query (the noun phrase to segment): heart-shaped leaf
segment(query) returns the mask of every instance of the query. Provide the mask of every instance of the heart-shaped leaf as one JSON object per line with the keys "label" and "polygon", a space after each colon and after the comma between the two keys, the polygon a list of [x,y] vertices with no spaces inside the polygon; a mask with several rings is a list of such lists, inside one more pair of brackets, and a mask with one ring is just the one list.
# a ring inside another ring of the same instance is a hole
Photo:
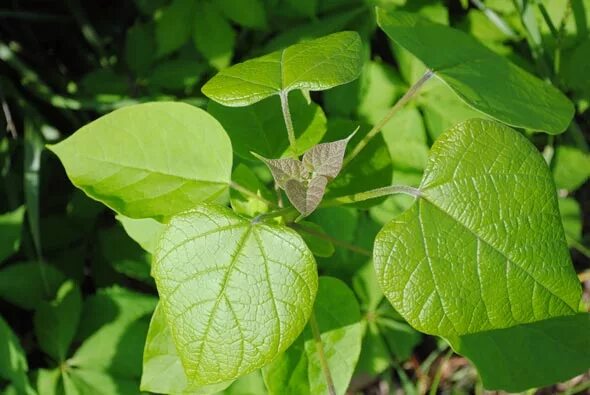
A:
{"label": "heart-shaped leaf", "polygon": [[203,205],[172,218],[162,237],[154,258],[153,270],[166,319],[189,382],[200,385],[214,384],[234,379],[260,368],[286,349],[302,331],[310,315],[317,288],[317,270],[313,256],[299,235],[291,229],[282,226],[254,223],[235,214],[227,208],[213,205]]}
{"label": "heart-shaped leaf", "polygon": [[160,102],[135,105],[122,108],[104,116],[83,127],[64,141],[49,148],[56,153],[62,162],[71,181],[91,197],[105,204],[117,212],[132,218],[152,217],[162,219],[193,207],[198,202],[215,200],[227,192],[231,174],[232,152],[230,140],[220,124],[211,116],[201,109],[183,103]]}
{"label": "heart-shaped leaf", "polygon": [[273,95],[285,94],[293,90],[301,90],[316,91],[328,89],[351,81],[357,78],[360,73],[362,65],[361,53],[362,45],[359,35],[355,32],[339,32],[324,37],[293,45],[285,49],[257,58],[240,63],[221,71],[203,86],[202,91],[207,97],[227,106],[244,106],[252,104]]}
{"label": "heart-shaped leaf", "polygon": [[392,40],[413,54],[459,95],[467,104],[489,116],[513,126],[544,131],[551,134],[561,133],[567,128],[574,114],[574,106],[558,89],[523,70],[481,44],[471,36],[458,30],[432,22],[416,14],[401,12],[390,12],[379,8],[377,13],[379,26]]}
{"label": "heart-shaped leaf", "polygon": [[355,130],[351,135],[344,139],[332,142],[319,144],[313,147],[304,154],[302,161],[304,167],[309,171],[316,175],[334,178],[338,175],[342,167],[344,155],[347,145],[356,132]]}
{"label": "heart-shaped leaf", "polygon": [[295,180],[287,180],[285,187],[285,191],[290,201],[302,215],[306,216],[312,213],[318,206],[322,200],[328,180],[325,176],[316,176],[307,183]]}
{"label": "heart-shaped leaf", "polygon": [[384,227],[375,239],[374,260],[379,281],[388,299],[412,326],[426,333],[449,337],[509,327],[577,313],[581,289],[571,262],[557,205],[557,196],[551,175],[543,158],[533,145],[522,135],[494,121],[471,120],[460,124],[443,134],[433,146],[420,188],[420,195],[411,207]]}

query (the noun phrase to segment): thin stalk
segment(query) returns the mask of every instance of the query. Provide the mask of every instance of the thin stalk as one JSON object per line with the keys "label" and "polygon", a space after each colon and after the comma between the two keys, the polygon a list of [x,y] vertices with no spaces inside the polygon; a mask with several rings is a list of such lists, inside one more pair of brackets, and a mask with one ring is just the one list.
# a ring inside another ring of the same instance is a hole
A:
{"label": "thin stalk", "polygon": [[566,233],[566,238],[570,245],[576,250],[587,258],[590,259],[590,248],[589,248],[585,246],[575,238],[570,236]]}
{"label": "thin stalk", "polygon": [[502,17],[501,17],[493,10],[487,7],[482,1],[478,0],[471,0],[471,3],[476,6],[479,10],[483,12],[488,19],[501,31],[512,39],[514,39],[518,37],[514,31]]}
{"label": "thin stalk", "polygon": [[425,83],[434,75],[431,70],[427,70],[423,76],[413,85],[410,88],[395,104],[383,118],[376,124],[373,127],[353,149],[349,155],[344,159],[343,167],[349,164],[381,130],[387,123],[406,103],[410,101]]}
{"label": "thin stalk", "polygon": [[328,389],[329,395],[336,395],[336,392],[332,377],[325,354],[321,337],[321,333],[314,312],[312,312],[309,322],[312,330],[313,336],[315,341],[322,370],[325,377]]}
{"label": "thin stalk", "polygon": [[288,134],[289,143],[294,155],[296,155],[296,140],[295,133],[291,116],[289,108],[288,99],[288,92],[281,91],[281,93],[279,94],[283,116],[287,130]]}
{"label": "thin stalk", "polygon": [[440,364],[434,377],[430,388],[429,395],[436,395],[439,387],[443,372],[443,370],[446,364],[453,353],[452,347],[451,349],[450,346],[448,350],[445,354]]}
{"label": "thin stalk", "polygon": [[252,223],[258,223],[268,219],[270,219],[278,217],[284,217],[288,215],[292,214],[296,212],[295,208],[291,207],[287,207],[285,208],[280,208],[276,210],[267,213],[261,214],[252,219]]}
{"label": "thin stalk", "polygon": [[379,188],[372,190],[335,198],[326,201],[321,205],[322,207],[353,203],[385,196],[395,194],[405,194],[414,197],[420,197],[421,195],[420,190],[413,187],[402,185],[393,185],[390,186]]}
{"label": "thin stalk", "polygon": [[309,228],[304,225],[294,223],[289,225],[292,228],[301,231],[330,242],[335,245],[351,251],[360,255],[369,256],[367,257],[373,256],[369,250],[363,248],[338,239],[331,236],[327,234],[323,233],[311,228]]}
{"label": "thin stalk", "polygon": [[233,181],[230,181],[230,188],[234,189],[242,194],[247,196],[258,200],[272,207],[276,207],[276,204],[268,200],[254,192],[238,184]]}

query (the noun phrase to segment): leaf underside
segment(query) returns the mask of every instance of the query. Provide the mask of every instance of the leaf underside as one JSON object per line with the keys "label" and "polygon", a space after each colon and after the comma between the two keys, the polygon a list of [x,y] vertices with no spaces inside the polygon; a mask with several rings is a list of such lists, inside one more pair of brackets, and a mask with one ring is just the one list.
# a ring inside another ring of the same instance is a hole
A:
{"label": "leaf underside", "polygon": [[299,334],[309,318],[317,288],[317,270],[313,256],[298,234],[289,228],[250,222],[222,206],[203,205],[195,209],[174,217],[164,233],[154,259],[153,272],[161,299],[162,306],[187,377],[190,383],[201,385],[213,384],[237,378],[263,366],[287,348]]}

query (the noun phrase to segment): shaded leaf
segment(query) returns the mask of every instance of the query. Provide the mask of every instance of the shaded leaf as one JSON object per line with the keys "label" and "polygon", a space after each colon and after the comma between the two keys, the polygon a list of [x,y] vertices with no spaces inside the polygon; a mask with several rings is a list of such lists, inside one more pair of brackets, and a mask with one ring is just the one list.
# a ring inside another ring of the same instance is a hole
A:
{"label": "shaded leaf", "polygon": [[233,55],[236,35],[231,25],[218,8],[215,3],[207,1],[197,2],[193,32],[193,40],[196,47],[214,68],[219,69],[227,67],[230,63]]}
{"label": "shaded leaf", "polygon": [[185,44],[190,37],[195,8],[195,0],[173,0],[170,4],[161,10],[163,11],[158,14],[155,23],[155,38],[157,46],[156,56],[161,57],[175,51]]}
{"label": "shaded leaf", "polygon": [[63,274],[52,266],[44,263],[30,262],[23,262],[7,266],[0,271],[0,298],[4,299],[15,305],[27,310],[34,310],[43,300],[48,301],[53,299],[65,278]]}
{"label": "shaded leaf", "polygon": [[249,160],[253,160],[252,151],[269,158],[276,158],[287,156],[300,155],[314,145],[320,142],[326,131],[326,118],[320,106],[312,102],[308,103],[300,92],[293,92],[289,97],[289,106],[295,132],[296,141],[294,152],[289,145],[285,123],[281,109],[280,99],[275,96],[246,107],[229,107],[210,101],[208,107],[208,112],[219,120],[230,137],[234,151],[240,157]]}
{"label": "shaded leaf", "polygon": [[576,315],[554,318],[508,328],[483,332],[462,336],[457,339],[450,339],[454,350],[469,358],[476,366],[487,390],[500,389],[512,392],[518,392],[533,388],[543,387],[558,382],[566,381],[574,376],[585,373],[590,367],[590,335],[590,314],[582,313]]}
{"label": "shaded leaf", "polygon": [[[382,30],[394,41],[409,51],[420,60],[448,85],[470,106],[496,119],[513,126],[544,131],[551,134],[558,134],[565,130],[571,121],[574,111],[573,105],[559,90],[509,62],[481,44],[468,34],[430,21],[417,15],[404,12],[388,12],[383,9],[378,9],[378,23]],[[435,52],[431,48],[439,48]]]}
{"label": "shaded leaf", "polygon": [[26,207],[22,206],[21,207],[13,211],[0,215],[0,234],[2,237],[0,240],[0,263],[19,250],[25,209]]}
{"label": "shaded leaf", "polygon": [[28,366],[26,356],[20,344],[19,340],[11,329],[0,315],[0,377],[11,382],[16,390],[16,393],[29,395],[35,393],[30,386],[27,376]]}
{"label": "shaded leaf", "polygon": [[68,355],[68,351],[72,341],[76,333],[81,312],[82,299],[79,288],[72,281],[68,281],[63,284],[58,291],[55,300],[48,302],[43,301],[38,305],[33,319],[34,321],[35,333],[41,349],[59,363],[64,362]]}

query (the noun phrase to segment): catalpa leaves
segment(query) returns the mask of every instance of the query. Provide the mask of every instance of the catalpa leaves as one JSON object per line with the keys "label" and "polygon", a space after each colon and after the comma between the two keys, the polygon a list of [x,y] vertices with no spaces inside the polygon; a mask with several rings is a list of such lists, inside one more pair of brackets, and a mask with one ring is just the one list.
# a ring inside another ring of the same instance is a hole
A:
{"label": "catalpa leaves", "polygon": [[311,214],[321,202],[328,182],[337,176],[342,168],[345,151],[348,143],[356,131],[346,138],[333,142],[319,144],[313,147],[303,155],[302,161],[293,158],[267,159],[255,153],[251,153],[268,166],[278,187],[284,190],[293,206],[304,216]]}
{"label": "catalpa leaves", "polygon": [[223,105],[235,107],[250,105],[273,95],[284,95],[293,90],[317,91],[327,89],[353,81],[359,76],[362,66],[362,59],[361,55],[362,43],[359,35],[355,32],[340,32],[313,40],[293,45],[285,49],[257,58],[240,63],[221,71],[202,87],[202,91],[205,95]]}

